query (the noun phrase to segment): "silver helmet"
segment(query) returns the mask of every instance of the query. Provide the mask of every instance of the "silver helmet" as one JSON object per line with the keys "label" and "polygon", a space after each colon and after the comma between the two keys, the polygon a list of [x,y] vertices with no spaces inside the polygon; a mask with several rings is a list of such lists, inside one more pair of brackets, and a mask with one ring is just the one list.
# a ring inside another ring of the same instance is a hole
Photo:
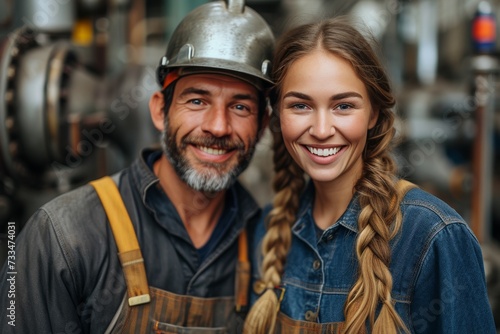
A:
{"label": "silver helmet", "polygon": [[273,84],[270,77],[271,67],[271,61],[275,40],[273,33],[263,18],[256,11],[244,5],[244,0],[228,0],[224,1],[213,1],[195,8],[181,21],[171,36],[165,56],[160,60],[160,65],[158,69],[158,79],[162,85],[167,72],[174,68],[179,68],[179,76],[196,73],[223,73],[237,77],[261,88]]}

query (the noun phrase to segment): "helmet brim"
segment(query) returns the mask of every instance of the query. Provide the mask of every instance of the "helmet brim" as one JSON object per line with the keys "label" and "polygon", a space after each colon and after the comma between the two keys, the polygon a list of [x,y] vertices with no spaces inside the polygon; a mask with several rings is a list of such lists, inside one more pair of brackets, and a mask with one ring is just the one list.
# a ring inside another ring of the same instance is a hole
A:
{"label": "helmet brim", "polygon": [[241,63],[218,59],[200,58],[196,58],[184,63],[177,63],[174,65],[167,67],[173,69],[177,69],[180,77],[192,74],[202,74],[207,73],[228,75],[242,80],[254,86],[259,90],[264,90],[269,88],[274,84],[271,80],[250,66],[245,66]]}

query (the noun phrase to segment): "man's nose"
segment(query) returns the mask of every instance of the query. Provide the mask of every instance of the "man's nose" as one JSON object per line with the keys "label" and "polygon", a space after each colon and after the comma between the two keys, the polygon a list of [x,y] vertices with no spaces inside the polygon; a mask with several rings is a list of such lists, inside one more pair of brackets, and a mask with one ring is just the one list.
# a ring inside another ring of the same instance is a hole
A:
{"label": "man's nose", "polygon": [[203,131],[211,133],[214,137],[221,137],[229,135],[232,133],[232,128],[231,119],[229,114],[224,105],[215,104],[211,106],[210,110],[206,113],[201,127]]}

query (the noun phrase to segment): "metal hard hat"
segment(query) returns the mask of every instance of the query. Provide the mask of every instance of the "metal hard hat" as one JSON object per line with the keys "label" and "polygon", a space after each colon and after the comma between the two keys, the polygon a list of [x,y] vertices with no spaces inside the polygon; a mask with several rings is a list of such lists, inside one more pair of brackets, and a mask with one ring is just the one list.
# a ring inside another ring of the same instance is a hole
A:
{"label": "metal hard hat", "polygon": [[[249,82],[260,88],[264,85],[273,84],[270,77],[271,67],[271,61],[275,39],[270,27],[258,13],[244,4],[244,0],[227,0],[225,1],[213,1],[198,7],[191,11],[179,24],[171,36],[166,53],[160,62],[160,68],[168,71],[174,68],[179,68],[180,76],[192,73],[202,73],[213,72],[229,74]],[[159,80],[164,81],[159,73]]]}

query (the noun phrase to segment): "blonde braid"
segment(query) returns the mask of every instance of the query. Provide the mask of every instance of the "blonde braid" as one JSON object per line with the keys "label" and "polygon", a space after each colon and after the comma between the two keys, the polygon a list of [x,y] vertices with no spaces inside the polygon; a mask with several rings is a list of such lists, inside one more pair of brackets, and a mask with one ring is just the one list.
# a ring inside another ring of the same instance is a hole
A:
{"label": "blonde braid", "polygon": [[[373,334],[386,334],[397,333],[401,330],[408,333],[407,328],[395,310],[391,294],[393,284],[392,275],[389,269],[391,253],[389,242],[399,231],[402,220],[399,204],[401,200],[396,189],[396,182],[394,178],[395,164],[386,151],[394,134],[392,126],[393,120],[393,115],[388,113],[384,115],[385,123],[379,124],[381,135],[369,139],[371,147],[367,147],[364,165],[364,174],[356,186],[359,196],[360,204],[362,208],[358,221],[359,234],[356,244],[356,253],[359,263],[359,269],[358,278],[347,298],[344,311],[346,319],[345,324],[345,334],[364,333],[367,319]],[[379,315],[375,320],[375,315],[378,304],[382,303]],[[389,197],[392,201],[386,201]]]}
{"label": "blonde braid", "polygon": [[267,218],[267,231],[262,243],[262,252],[263,256],[262,269],[263,274],[262,281],[265,292],[256,302],[250,311],[246,319],[243,333],[260,334],[273,333],[279,307],[279,303],[274,288],[280,285],[286,259],[291,243],[291,226],[295,221],[296,212],[298,208],[300,195],[305,183],[302,170],[293,160],[286,149],[280,131],[273,132],[274,140],[274,155],[275,175],[273,183],[273,187],[276,194],[273,200],[273,208]]}
{"label": "blonde braid", "polygon": [[[389,241],[399,232],[402,221],[399,205],[401,199],[396,191],[395,164],[389,154],[389,147],[394,136],[394,116],[392,112],[395,102],[387,75],[368,39],[350,24],[348,19],[336,18],[315,23],[301,25],[282,35],[276,49],[273,68],[273,78],[275,82],[272,97],[276,106],[280,101],[280,91],[290,66],[298,59],[319,48],[341,57],[348,61],[365,85],[373,108],[379,113],[376,126],[369,131],[363,159],[363,174],[356,187],[362,209],[358,220],[359,234],[356,244],[356,253],[359,264],[358,278],[348,296],[344,309],[346,334],[355,334],[364,333],[368,322],[371,332],[389,334],[400,331],[409,332],[395,310],[391,294],[393,283],[389,269],[391,253]],[[290,246],[291,238],[290,225],[294,220],[300,191],[304,182],[302,173],[286,152],[280,133],[275,134],[275,165],[280,167],[276,169],[274,210],[270,214],[268,230],[263,242],[264,260],[264,285],[270,289],[280,283],[286,255]],[[264,334],[273,329],[278,305],[276,295],[269,289],[254,306],[247,319],[245,328],[247,333]],[[376,311],[381,302],[380,314],[376,318]],[[246,325],[260,322],[258,325],[251,327]],[[377,44],[373,38],[373,45]]]}

